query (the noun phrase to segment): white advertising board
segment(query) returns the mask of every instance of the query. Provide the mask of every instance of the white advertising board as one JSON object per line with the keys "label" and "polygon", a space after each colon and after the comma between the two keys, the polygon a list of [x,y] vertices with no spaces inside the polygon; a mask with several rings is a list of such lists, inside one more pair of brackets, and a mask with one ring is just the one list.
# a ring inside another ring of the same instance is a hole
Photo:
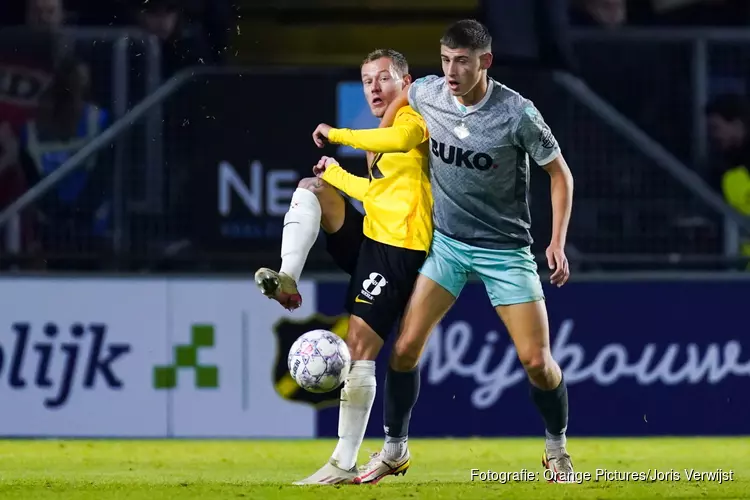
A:
{"label": "white advertising board", "polygon": [[[272,325],[290,313],[258,293],[251,281],[236,280],[0,278],[0,408],[0,436],[87,437],[313,437],[316,417],[311,407],[283,399],[274,389],[273,370],[276,365],[277,347]],[[306,303],[294,315],[304,316],[315,310],[315,286],[304,282],[299,286]]]}
{"label": "white advertising board", "polygon": [[[259,294],[253,282],[228,282],[198,280],[180,282],[171,286],[172,345],[188,345],[195,340],[190,337],[213,336],[213,348],[197,348],[197,361],[200,368],[183,370],[177,387],[171,394],[171,433],[178,437],[240,437],[247,436],[270,437],[313,437],[315,430],[314,408],[288,401],[279,396],[274,389],[273,373],[276,362],[276,340],[272,332],[274,323],[288,314],[280,305]],[[302,307],[294,312],[295,316],[304,316],[315,310],[314,285],[303,283],[299,288],[304,299]],[[205,375],[204,387],[199,387],[198,369]],[[214,367],[219,379],[213,380]]]}
{"label": "white advertising board", "polygon": [[164,436],[167,429],[166,395],[152,390],[150,367],[166,355],[166,286],[163,282],[131,280],[68,280],[17,279],[0,281],[0,405],[3,409],[0,418],[0,434],[19,436]]}

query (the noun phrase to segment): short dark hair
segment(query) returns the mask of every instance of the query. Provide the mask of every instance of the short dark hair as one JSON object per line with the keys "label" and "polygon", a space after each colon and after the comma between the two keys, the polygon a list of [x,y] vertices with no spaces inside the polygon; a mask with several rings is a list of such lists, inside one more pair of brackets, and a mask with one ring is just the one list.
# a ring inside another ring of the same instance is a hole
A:
{"label": "short dark hair", "polygon": [[391,59],[394,68],[401,78],[409,72],[408,62],[405,56],[396,50],[390,49],[376,49],[367,55],[363,61],[362,65],[375,61],[382,58],[387,58]]}
{"label": "short dark hair", "polygon": [[750,117],[750,105],[746,97],[741,95],[728,93],[729,94],[721,94],[715,97],[706,105],[705,110],[706,115],[717,115],[728,121],[741,120],[746,123]]}
{"label": "short dark hair", "polygon": [[463,48],[473,50],[491,50],[492,38],[486,26],[476,20],[470,19],[466,19],[456,22],[447,28],[440,40],[440,44],[452,49],[456,49]]}

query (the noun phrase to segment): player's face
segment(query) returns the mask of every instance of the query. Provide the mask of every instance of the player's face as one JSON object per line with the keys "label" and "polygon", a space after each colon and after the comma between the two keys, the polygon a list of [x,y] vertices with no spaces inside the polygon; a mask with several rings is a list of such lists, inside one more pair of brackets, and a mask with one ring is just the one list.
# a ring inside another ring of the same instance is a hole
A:
{"label": "player's face", "polygon": [[390,58],[381,58],[374,61],[369,62],[363,65],[361,69],[361,74],[364,91],[368,104],[374,116],[382,118],[389,104],[398,96],[402,89],[404,81],[393,66]]}
{"label": "player's face", "polygon": [[474,88],[482,77],[482,70],[488,69],[491,62],[491,55],[490,53],[463,48],[453,49],[442,45],[441,50],[442,69],[451,92],[455,96],[464,96]]}

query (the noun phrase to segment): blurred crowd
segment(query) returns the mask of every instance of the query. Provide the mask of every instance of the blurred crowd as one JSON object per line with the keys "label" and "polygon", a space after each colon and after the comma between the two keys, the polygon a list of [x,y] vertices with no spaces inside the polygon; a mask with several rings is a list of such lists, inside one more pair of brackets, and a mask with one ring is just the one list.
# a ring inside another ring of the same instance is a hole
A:
{"label": "blurred crowd", "polygon": [[[161,49],[160,81],[183,68],[201,64],[217,65],[225,62],[228,50],[231,21],[236,14],[230,0],[15,0],[0,2],[0,211],[43,177],[53,172],[112,122],[112,40],[94,35],[82,39],[70,34],[68,28],[118,28],[136,30],[155,37]],[[49,247],[51,241],[56,252],[97,252],[97,244],[109,235],[111,215],[111,181],[96,176],[111,175],[110,169],[96,168],[96,163],[111,160],[100,155],[58,185],[55,193],[24,214],[21,220],[21,241],[12,243],[27,252]],[[130,67],[133,80],[145,80],[142,66]],[[0,249],[12,244],[2,238]],[[136,59],[144,50],[133,50]]]}
{"label": "blurred crowd", "polygon": [[195,64],[215,64],[224,62],[227,54],[231,21],[236,15],[235,8],[230,0],[20,0],[0,3],[0,27],[23,26],[35,29],[57,30],[66,26],[87,27],[138,27],[159,38],[163,46],[166,73],[172,73],[180,68]]}
{"label": "blurred crowd", "polygon": [[[96,35],[75,38],[67,28],[87,29],[96,34],[96,28],[136,30],[151,37],[160,48],[159,82],[188,66],[225,64],[233,55],[229,44],[239,16],[233,0],[0,0],[0,212],[43,177],[50,174],[118,118],[124,110],[113,94],[113,39]],[[683,77],[692,71],[691,47],[682,52],[667,46],[602,44],[576,45],[576,57],[587,62],[578,70],[575,63],[559,65],[577,73],[609,103],[618,108],[646,132],[687,164],[695,166],[707,182],[735,209],[750,216],[750,148],[750,68],[750,57],[725,57],[729,71],[719,65],[710,69],[724,79],[731,73],[732,89],[711,89],[704,113],[712,151],[706,165],[696,165],[685,137],[694,137],[691,87]],[[538,31],[558,34],[558,20],[566,18],[570,26],[613,32],[626,27],[746,27],[750,25],[750,0],[569,0],[559,3],[546,0],[478,0],[480,10],[499,41],[505,40],[511,59],[537,43],[528,27],[507,14],[507,9],[536,6],[549,21]],[[97,164],[112,163],[111,150],[92,158],[85,166],[56,186],[55,190],[21,218],[20,242],[0,238],[0,253],[10,244],[27,252],[49,248],[58,253],[98,253],[98,244],[111,246],[113,168],[96,168]],[[130,45],[129,79],[140,80],[140,90],[129,93],[125,110],[145,96],[146,63],[143,49]],[[561,38],[552,43],[559,59],[576,59],[563,51]],[[651,172],[641,172],[642,177],[629,185],[649,186]],[[614,179],[620,189],[629,183]],[[750,256],[750,242],[743,250]]]}
{"label": "blurred crowd", "polygon": [[[700,164],[692,164],[708,184],[723,197],[726,203],[742,214],[750,216],[750,109],[748,71],[745,52],[730,49],[709,68],[709,99],[704,109],[710,153]],[[747,28],[750,24],[750,0],[571,0],[570,19],[571,27],[598,28],[612,31],[626,27],[679,28],[700,27]],[[649,49],[638,51],[633,65],[607,50],[603,51],[623,73],[631,76],[607,98],[613,102],[621,98],[621,107],[637,118],[652,115],[658,107],[669,107],[675,121],[687,124],[691,121],[689,106],[684,105],[685,92],[690,85],[682,81],[682,89],[678,89],[679,81],[668,87],[667,93],[679,96],[683,103],[671,102],[654,89],[644,92],[646,80],[656,81],[660,72],[675,70],[658,60],[666,55]],[[750,257],[750,240],[740,239],[740,253]],[[668,146],[669,139],[658,137],[660,131],[653,127],[649,132]],[[664,129],[664,116],[652,122]],[[591,82],[599,77],[584,70]],[[732,81],[731,89],[721,88],[726,81]],[[665,82],[669,81],[669,75],[661,75]],[[607,67],[605,60],[597,71]],[[613,73],[603,69],[611,79]],[[648,98],[662,100],[659,103]],[[654,71],[644,71],[648,67]]]}

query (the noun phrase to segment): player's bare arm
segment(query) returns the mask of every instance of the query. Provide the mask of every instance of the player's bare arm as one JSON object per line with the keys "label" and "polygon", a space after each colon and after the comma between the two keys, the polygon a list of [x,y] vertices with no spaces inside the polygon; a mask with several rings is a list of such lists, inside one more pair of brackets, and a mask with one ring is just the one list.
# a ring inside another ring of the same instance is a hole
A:
{"label": "player's bare arm", "polygon": [[553,272],[550,278],[550,282],[559,287],[565,284],[570,276],[569,265],[564,250],[571,213],[574,184],[573,176],[562,154],[543,167],[550,176],[551,201],[553,214],[552,231],[552,236],[550,244],[546,251],[546,255],[549,267]]}

